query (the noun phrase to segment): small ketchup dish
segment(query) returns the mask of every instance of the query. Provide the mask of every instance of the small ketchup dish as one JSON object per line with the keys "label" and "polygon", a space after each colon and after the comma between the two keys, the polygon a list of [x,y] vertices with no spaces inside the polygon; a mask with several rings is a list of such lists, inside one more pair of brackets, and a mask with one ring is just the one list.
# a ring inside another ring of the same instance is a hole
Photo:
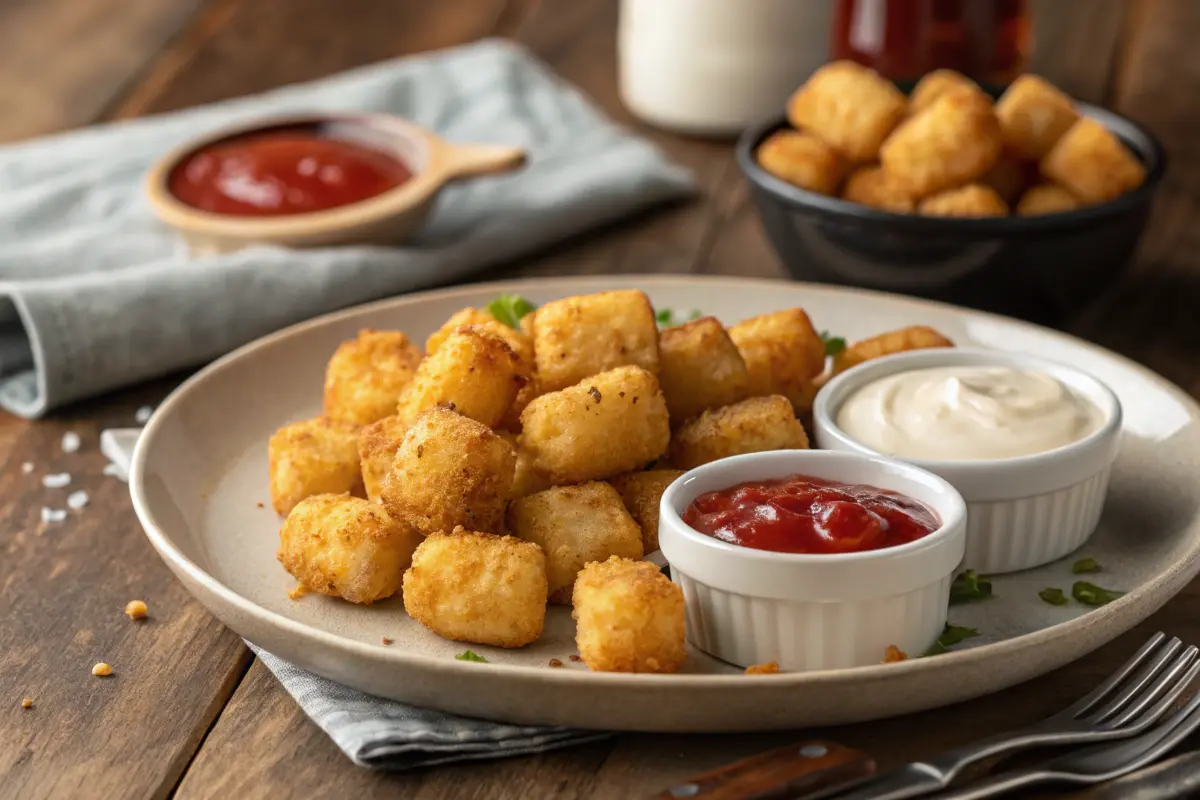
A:
{"label": "small ketchup dish", "polygon": [[[659,529],[660,546],[674,580],[684,591],[689,641],[699,649],[741,668],[775,661],[785,671],[837,669],[882,663],[891,646],[913,657],[922,654],[942,632],[946,620],[950,586],[965,549],[966,505],[950,483],[916,466],[872,456],[814,450],[787,450],[755,453],[722,459],[693,469],[676,480],[661,497]],[[776,522],[792,517],[789,531],[758,521]]]}
{"label": "small ketchup dish", "polygon": [[399,244],[419,229],[440,189],[454,180],[515,169],[525,163],[525,152],[512,146],[453,144],[404,119],[386,114],[364,114],[291,116],[225,129],[187,143],[161,158],[147,176],[145,188],[156,216],[182,234],[196,254],[226,252],[256,243],[308,247],[348,244]]}

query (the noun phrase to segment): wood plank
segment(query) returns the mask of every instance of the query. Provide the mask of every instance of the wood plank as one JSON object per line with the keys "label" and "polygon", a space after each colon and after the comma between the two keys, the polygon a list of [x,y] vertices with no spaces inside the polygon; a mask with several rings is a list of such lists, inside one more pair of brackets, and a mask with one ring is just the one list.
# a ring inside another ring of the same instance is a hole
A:
{"label": "wood plank", "polygon": [[15,140],[92,122],[122,89],[191,17],[202,0],[87,0],[10,0],[0,4],[0,141]]}
{"label": "wood plank", "polygon": [[1131,3],[1127,0],[1033,0],[1030,4],[1034,27],[1034,44],[1030,69],[1049,80],[1073,97],[1087,102],[1103,104],[1108,100],[1115,66],[1120,57],[1124,39],[1124,26]]}
{"label": "wood plank", "polygon": [[[158,400],[171,383],[167,381],[76,408],[52,420],[23,425],[0,474],[0,493],[5,499],[0,534],[0,604],[7,624],[0,626],[0,678],[7,710],[0,719],[0,797],[163,797],[171,790],[249,661],[243,643],[196,604],[152,550],[131,509],[126,484],[101,474],[107,461],[98,450],[99,431],[106,427],[133,425],[136,407]],[[42,522],[42,506],[65,510],[69,492],[87,491],[89,504],[59,523]],[[150,608],[150,619],[136,624],[123,614],[126,602],[142,598]],[[42,476],[68,472],[71,484],[64,488],[44,488]],[[83,440],[77,453],[63,453],[60,440],[70,430]],[[99,679],[89,674],[94,663],[110,663],[115,675]],[[31,710],[18,707],[23,696],[35,701]],[[34,466],[28,475],[20,466],[26,461]]]}

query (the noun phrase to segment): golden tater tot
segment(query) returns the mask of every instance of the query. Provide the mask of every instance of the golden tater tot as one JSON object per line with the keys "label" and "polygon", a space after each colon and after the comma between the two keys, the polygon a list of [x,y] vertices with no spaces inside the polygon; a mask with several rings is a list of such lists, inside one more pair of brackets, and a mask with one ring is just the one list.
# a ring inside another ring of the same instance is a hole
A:
{"label": "golden tater tot", "polygon": [[783,396],[773,395],[765,397],[756,397],[722,408],[705,412],[676,431],[670,445],[670,465],[678,469],[687,470],[729,456],[762,451],[809,448],[808,437],[802,425],[795,415],[791,402]]}
{"label": "golden tater tot", "polygon": [[750,376],[750,396],[783,395],[792,401],[798,413],[806,404],[811,405],[810,382],[824,368],[826,361],[825,345],[805,312],[799,307],[749,318],[730,327],[728,332],[744,360]]}
{"label": "golden tater tot", "polygon": [[273,507],[281,515],[287,515],[302,499],[317,494],[336,494],[345,492],[363,495],[363,484],[357,447],[359,426],[346,422],[319,417],[314,419],[295,423],[279,429],[271,438],[268,445],[270,488]]}
{"label": "golden tater tot", "polygon": [[520,440],[518,435],[508,431],[496,432],[513,447],[516,457],[513,482],[510,494],[510,498],[520,498],[550,488],[551,485],[547,478],[534,467],[532,455],[520,445]]}
{"label": "golden tater tot", "polygon": [[866,67],[847,61],[838,61],[821,67],[792,95],[787,104],[787,116],[793,127],[814,133],[852,162],[862,164],[875,158],[884,140],[905,115],[906,99],[893,84]]}
{"label": "golden tater tot", "polygon": [[358,449],[364,486],[368,500],[379,501],[384,481],[391,468],[395,454],[398,450],[408,426],[393,414],[359,430]]}
{"label": "golden tater tot", "polygon": [[381,501],[392,515],[407,519],[424,535],[468,525],[474,530],[497,532],[502,530],[505,506],[510,494],[515,471],[516,456],[510,444],[484,425],[443,407],[430,410],[418,417],[403,438],[381,491]]}
{"label": "golden tater tot", "polygon": [[356,339],[346,341],[339,346],[329,361],[324,382],[324,413],[328,417],[360,425],[369,424],[391,414],[402,391],[412,380],[422,356],[419,350],[401,331],[362,330]]}
{"label": "golden tater tot", "polygon": [[658,331],[654,310],[647,296],[639,290],[621,290],[588,295],[570,297],[545,304],[533,313],[534,345],[539,386],[543,393],[563,389],[591,376],[617,367],[633,365],[657,374],[659,367]]}
{"label": "golden tater tot", "polygon": [[681,588],[669,579],[653,564],[613,556],[606,561],[589,563],[580,573],[573,591],[573,616],[577,622],[576,643],[581,659],[594,671],[645,673],[674,673],[681,667],[686,657],[684,597]]}
{"label": "golden tater tot", "polygon": [[1015,156],[1008,152],[1003,152],[991,169],[980,178],[979,182],[992,188],[1006,204],[1011,205],[1018,199],[1030,181],[1032,171],[1028,165],[1022,162]]}
{"label": "golden tater tot", "polygon": [[532,401],[522,414],[522,446],[531,454],[533,466],[556,485],[604,479],[620,473],[643,467],[657,458],[665,451],[670,436],[667,406],[655,376],[642,368],[629,366],[597,374],[563,390],[543,395]]}
{"label": "golden tater tot", "polygon": [[976,218],[1007,216],[1009,210],[1003,199],[989,186],[981,184],[969,184],[962,187],[947,190],[928,197],[921,202],[918,209],[920,213],[929,216]]}
{"label": "golden tater tot", "polygon": [[452,404],[456,411],[491,428],[500,423],[525,381],[520,360],[503,340],[477,327],[463,326],[449,334],[434,353],[421,363],[413,380],[400,396],[396,414],[404,423],[411,423],[423,412],[435,406]]}
{"label": "golden tater tot", "polygon": [[1040,164],[1042,174],[1065,188],[1085,204],[1097,204],[1112,200],[1141,185],[1146,176],[1146,169],[1119,139],[1098,122],[1087,118],[1080,118],[1060,139]]}
{"label": "golden tater tot", "polygon": [[1057,184],[1047,183],[1030,188],[1021,198],[1016,207],[1016,214],[1024,216],[1031,216],[1066,212],[1081,208],[1079,201],[1069,192]]}
{"label": "golden tater tot", "polygon": [[1017,78],[995,104],[995,111],[1006,146],[1013,152],[1028,160],[1038,160],[1044,157],[1078,118],[1071,99],[1046,81],[1034,75],[1026,74]]}
{"label": "golden tater tot", "polygon": [[1001,152],[1002,138],[990,102],[976,95],[962,92],[950,92],[942,95],[927,108],[903,122],[883,145],[880,152],[880,161],[888,177],[913,196],[922,197],[980,178],[992,168]]}
{"label": "golden tater tot", "polygon": [[666,400],[672,424],[679,424],[707,409],[729,404],[747,397],[750,381],[746,365],[734,342],[719,321],[712,317],[706,317],[663,330],[660,335],[660,365],[659,382]]}
{"label": "golden tater tot", "polygon": [[618,491],[629,513],[641,528],[644,553],[649,554],[659,549],[658,536],[659,506],[662,494],[673,481],[683,474],[682,470],[668,469],[655,469],[646,471],[624,473],[610,479],[609,483]]}
{"label": "golden tater tot", "polygon": [[427,338],[425,345],[425,355],[432,355],[449,335],[460,327],[496,322],[495,318],[487,311],[472,307],[466,307],[456,312],[436,331]]}
{"label": "golden tater tot", "polygon": [[400,589],[403,574],[411,562],[413,552],[422,539],[410,525],[389,516],[384,509],[363,499],[341,494],[321,494],[308,497],[293,508],[281,528],[277,559],[305,590],[341,598],[353,603],[367,604],[390,597]]}
{"label": "golden tater tot", "polygon": [[963,91],[983,94],[982,89],[974,81],[958,72],[950,69],[938,69],[927,74],[919,80],[909,96],[908,109],[910,114],[918,113],[931,105],[944,94],[954,91]]}
{"label": "golden tater tot", "polygon": [[842,199],[868,206],[898,213],[912,213],[916,207],[913,197],[888,177],[880,166],[865,166],[850,174],[842,188]]}
{"label": "golden tater tot", "polygon": [[813,134],[790,130],[781,130],[773,134],[758,147],[756,157],[763,169],[781,179],[801,188],[821,194],[834,195],[845,171],[843,162],[837,151]]}
{"label": "golden tater tot", "polygon": [[537,545],[511,537],[466,530],[460,527],[449,533],[433,533],[418,546],[412,558],[412,564],[403,577],[403,595],[405,608],[409,615],[436,634],[447,639],[509,648],[520,647],[535,641],[542,634],[547,602],[546,559]]}
{"label": "golden tater tot", "polygon": [[640,560],[643,554],[641,529],[628,512],[617,490],[607,483],[594,481],[577,485],[556,487],[512,501],[507,512],[508,531],[524,540],[538,544],[545,553],[550,602],[569,604],[576,575],[588,562],[607,559],[612,554]]}
{"label": "golden tater tot", "polygon": [[947,347],[953,347],[954,343],[937,331],[927,326],[913,326],[888,332],[851,344],[834,356],[833,373],[838,374],[867,361],[889,355],[912,350]]}

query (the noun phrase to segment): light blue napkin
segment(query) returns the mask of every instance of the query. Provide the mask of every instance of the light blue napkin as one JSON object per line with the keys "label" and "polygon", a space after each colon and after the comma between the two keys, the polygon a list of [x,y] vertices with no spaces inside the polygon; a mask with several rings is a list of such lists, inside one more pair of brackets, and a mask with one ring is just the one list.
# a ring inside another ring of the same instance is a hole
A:
{"label": "light blue napkin", "polygon": [[[685,171],[668,163],[652,146],[613,125],[584,98],[521,48],[507,41],[491,40],[426,56],[391,61],[311,83],[162,116],[100,126],[0,148],[0,406],[32,418],[66,403],[209,360],[283,326],[335,309],[473,275],[615,219],[691,192],[693,183]],[[144,173],[165,150],[201,133],[261,116],[315,110],[375,110],[406,116],[454,141],[517,144],[530,151],[529,167],[517,173],[465,183],[445,190],[419,240],[403,248],[358,247],[299,251],[264,247],[199,259],[190,258],[182,241],[154,219],[140,187]]]}

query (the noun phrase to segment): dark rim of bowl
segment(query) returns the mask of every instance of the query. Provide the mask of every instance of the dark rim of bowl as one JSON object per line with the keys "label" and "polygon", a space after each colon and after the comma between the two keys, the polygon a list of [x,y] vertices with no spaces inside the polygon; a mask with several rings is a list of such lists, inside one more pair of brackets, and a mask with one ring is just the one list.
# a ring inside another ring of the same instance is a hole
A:
{"label": "dark rim of bowl", "polygon": [[735,155],[741,170],[754,187],[770,196],[772,200],[796,210],[811,213],[845,224],[878,222],[887,224],[888,229],[920,233],[955,233],[1006,236],[1057,232],[1070,228],[1094,226],[1104,220],[1128,213],[1151,200],[1163,178],[1167,167],[1167,155],[1160,141],[1147,129],[1126,117],[1085,103],[1076,103],[1081,114],[1099,122],[1120,138],[1147,167],[1147,177],[1139,187],[1111,201],[1066,212],[1025,217],[969,218],[938,217],[892,212],[805,190],[774,176],[759,166],[754,155],[760,143],[771,134],[791,127],[783,115],[746,129],[736,143]]}

